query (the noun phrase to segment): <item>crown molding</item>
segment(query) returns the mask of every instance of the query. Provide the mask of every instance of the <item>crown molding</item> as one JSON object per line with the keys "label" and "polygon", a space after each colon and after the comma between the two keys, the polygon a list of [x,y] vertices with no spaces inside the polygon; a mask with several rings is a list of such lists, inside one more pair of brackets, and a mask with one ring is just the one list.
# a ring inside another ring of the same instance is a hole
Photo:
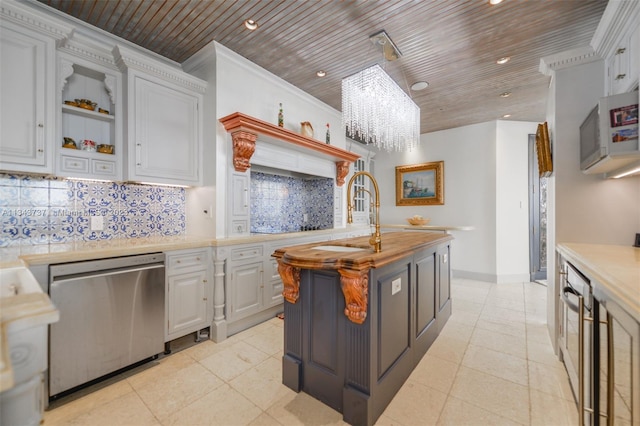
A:
{"label": "crown molding", "polygon": [[138,70],[177,84],[181,86],[201,93],[205,92],[207,86],[207,82],[191,75],[178,68],[171,68],[164,63],[158,62],[133,50],[121,45],[116,45],[112,51],[117,66],[123,73],[130,69]]}
{"label": "crown molding", "polygon": [[80,58],[87,58],[96,63],[98,63],[114,70],[118,70],[117,66],[112,53],[105,47],[100,47],[92,44],[90,39],[80,34],[75,33],[73,37],[64,41],[59,47],[59,51],[67,53]]}
{"label": "crown molding", "polygon": [[38,13],[34,13],[30,8],[18,2],[10,0],[4,0],[0,2],[0,16],[2,19],[38,32],[47,36],[55,40],[56,45],[60,45],[74,34],[74,27],[60,23]]}
{"label": "crown molding", "polygon": [[597,54],[591,46],[585,46],[556,54],[547,56],[540,59],[539,72],[547,76],[552,76],[553,72],[559,70],[597,61],[603,58]]}

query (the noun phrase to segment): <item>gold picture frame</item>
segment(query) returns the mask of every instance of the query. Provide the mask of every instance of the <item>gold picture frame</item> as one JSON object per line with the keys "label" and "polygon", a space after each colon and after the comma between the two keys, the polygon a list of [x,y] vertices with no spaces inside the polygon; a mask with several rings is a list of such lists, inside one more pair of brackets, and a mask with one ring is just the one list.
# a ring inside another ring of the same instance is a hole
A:
{"label": "gold picture frame", "polygon": [[547,122],[538,124],[536,135],[536,148],[538,161],[539,177],[550,177],[553,171],[553,165],[551,151],[551,146],[550,142]]}
{"label": "gold picture frame", "polygon": [[402,206],[429,205],[444,205],[444,161],[432,162],[414,165],[400,166],[396,166],[396,206]]}

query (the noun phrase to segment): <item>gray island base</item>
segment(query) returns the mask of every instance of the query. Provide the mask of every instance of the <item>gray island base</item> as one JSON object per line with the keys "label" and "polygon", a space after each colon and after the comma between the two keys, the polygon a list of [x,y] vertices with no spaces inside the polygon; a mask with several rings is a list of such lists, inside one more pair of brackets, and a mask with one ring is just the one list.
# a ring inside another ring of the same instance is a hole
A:
{"label": "gray island base", "polygon": [[[312,244],[281,249],[273,253],[279,264],[279,271],[285,285],[283,384],[297,392],[303,391],[343,414],[343,421],[353,425],[373,425],[393,398],[439,334],[451,314],[449,250],[452,236],[432,233],[417,233],[409,239],[406,233],[383,234],[383,251],[376,254],[373,250],[350,253],[314,250]],[[350,247],[366,247],[368,237],[331,242]]]}

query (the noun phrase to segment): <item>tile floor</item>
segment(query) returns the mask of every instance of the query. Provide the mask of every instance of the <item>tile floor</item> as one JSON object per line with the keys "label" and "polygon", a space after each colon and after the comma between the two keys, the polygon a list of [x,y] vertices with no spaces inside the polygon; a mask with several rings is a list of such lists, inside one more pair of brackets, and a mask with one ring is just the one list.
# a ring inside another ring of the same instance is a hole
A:
{"label": "tile floor", "polygon": [[[553,353],[545,323],[546,287],[535,283],[495,284],[455,278],[452,286],[453,314],[443,331],[379,419],[376,424],[402,426],[426,425],[577,425],[577,411],[564,368]],[[344,423],[340,414],[304,393],[295,393],[281,384],[282,320],[275,318],[217,344],[211,341],[198,343],[100,384],[54,403],[44,415],[44,425],[275,425],[340,425]]]}

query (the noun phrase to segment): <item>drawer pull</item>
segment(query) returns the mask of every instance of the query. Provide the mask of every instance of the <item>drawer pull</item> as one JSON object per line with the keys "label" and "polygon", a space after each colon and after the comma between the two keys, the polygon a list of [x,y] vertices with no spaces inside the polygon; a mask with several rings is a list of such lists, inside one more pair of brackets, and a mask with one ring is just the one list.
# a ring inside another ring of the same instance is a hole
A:
{"label": "drawer pull", "polygon": [[626,74],[624,73],[620,74],[618,74],[615,79],[616,80],[620,80],[625,78],[626,76]]}
{"label": "drawer pull", "polygon": [[626,49],[627,48],[618,48],[615,53],[617,55],[624,53],[625,53]]}
{"label": "drawer pull", "polygon": [[200,257],[196,257],[196,260],[199,261],[201,260]]}
{"label": "drawer pull", "polygon": [[203,283],[207,283],[208,281],[205,279],[203,279]]}
{"label": "drawer pull", "polygon": [[179,260],[178,260],[175,262],[179,264],[182,262]]}

